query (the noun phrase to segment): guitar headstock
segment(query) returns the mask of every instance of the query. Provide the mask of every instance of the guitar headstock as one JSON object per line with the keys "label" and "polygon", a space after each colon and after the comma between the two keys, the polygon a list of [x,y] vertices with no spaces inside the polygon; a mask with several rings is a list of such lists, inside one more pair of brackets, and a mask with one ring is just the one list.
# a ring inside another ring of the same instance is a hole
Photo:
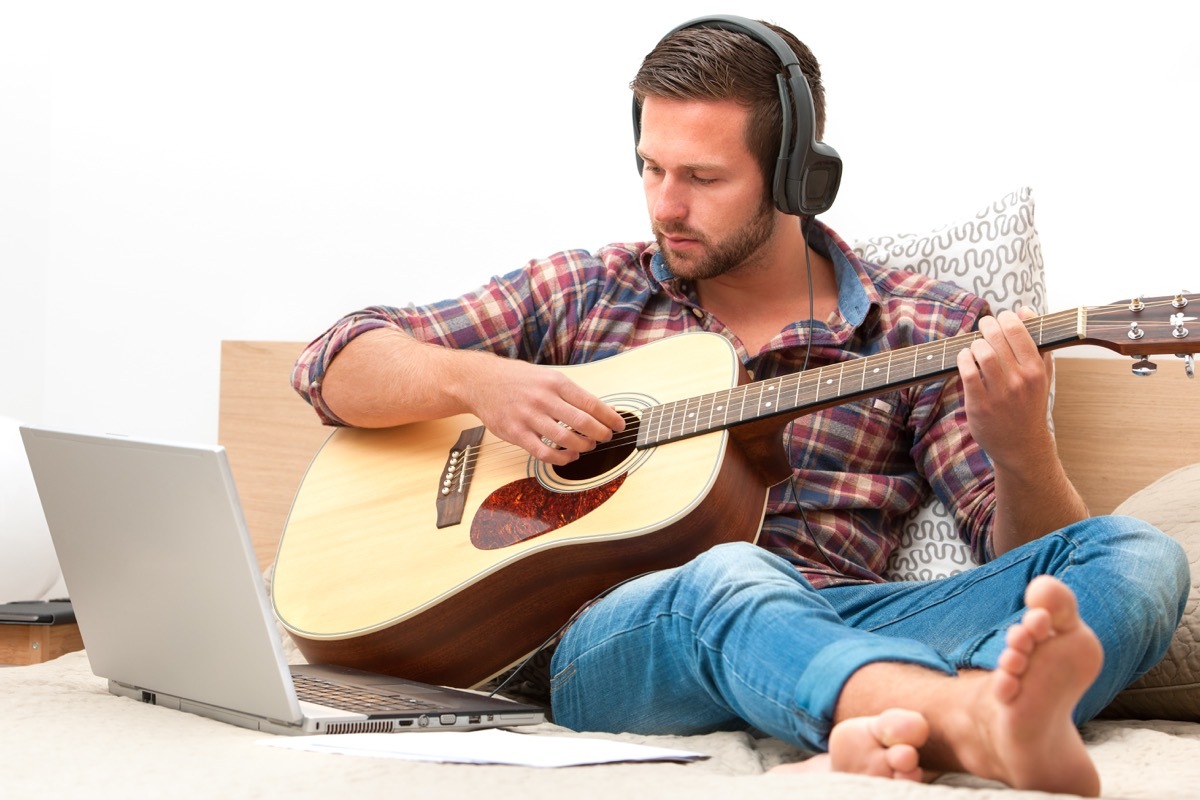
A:
{"label": "guitar headstock", "polygon": [[1128,356],[1169,355],[1190,355],[1200,349],[1196,341],[1200,338],[1200,295],[1181,293],[1175,295],[1150,298],[1140,297],[1103,306],[1081,308],[1083,318],[1081,328],[1082,342],[1098,345]]}

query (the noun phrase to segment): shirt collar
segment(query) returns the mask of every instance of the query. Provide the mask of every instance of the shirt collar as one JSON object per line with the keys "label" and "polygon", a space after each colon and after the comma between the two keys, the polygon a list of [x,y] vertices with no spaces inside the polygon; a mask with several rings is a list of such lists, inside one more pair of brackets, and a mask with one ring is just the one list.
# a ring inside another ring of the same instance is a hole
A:
{"label": "shirt collar", "polygon": [[[814,226],[809,236],[811,246],[833,262],[838,290],[838,305],[841,316],[853,329],[861,326],[873,309],[880,306],[880,299],[874,284],[857,255],[841,237],[825,224],[817,220],[810,220]],[[641,262],[653,287],[681,298],[685,294],[678,290],[678,279],[672,273],[656,243],[652,243],[643,252]]]}

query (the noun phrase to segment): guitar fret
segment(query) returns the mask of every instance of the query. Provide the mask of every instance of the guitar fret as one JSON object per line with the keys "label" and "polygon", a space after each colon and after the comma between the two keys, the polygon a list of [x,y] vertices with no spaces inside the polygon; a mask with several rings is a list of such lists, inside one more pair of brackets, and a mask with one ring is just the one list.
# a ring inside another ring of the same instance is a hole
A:
{"label": "guitar fret", "polygon": [[773,382],[768,385],[765,385],[760,393],[758,410],[760,414],[766,415],[778,409],[778,384]]}
{"label": "guitar fret", "polygon": [[[890,364],[890,353],[886,357],[880,356],[867,358],[863,368],[863,390],[873,389],[882,386],[886,386],[889,380]],[[886,366],[882,367],[876,362],[884,361]]]}
{"label": "guitar fret", "polygon": [[694,425],[694,421],[695,413],[694,409],[695,399],[689,398],[683,401],[681,416],[679,420],[680,434],[685,435],[696,432],[694,427],[688,428]]}
{"label": "guitar fret", "polygon": [[673,410],[671,417],[671,423],[668,430],[668,435],[674,435],[677,429],[680,436],[684,434],[684,427],[686,420],[686,406],[688,401],[684,400],[672,404]]}
{"label": "guitar fret", "polygon": [[656,434],[659,439],[665,440],[670,438],[674,415],[674,409],[677,404],[673,402],[662,406],[662,413],[657,428]]}
{"label": "guitar fret", "polygon": [[639,424],[638,433],[638,444],[643,445],[651,443],[659,439],[658,425],[662,415],[661,410],[661,406],[656,406],[646,409],[643,413]]}
{"label": "guitar fret", "polygon": [[[715,410],[720,412],[722,416],[719,426],[722,427],[727,425],[729,418],[729,411],[731,390],[727,390],[719,393],[718,404],[715,406]],[[714,427],[719,425],[714,419]]]}
{"label": "guitar fret", "polygon": [[747,399],[747,387],[742,387],[738,390],[738,394],[736,406],[732,410],[735,421],[744,421],[747,417],[746,411]]}
{"label": "guitar fret", "polygon": [[816,383],[814,395],[814,401],[819,402],[822,398],[822,392],[826,389],[830,388],[835,382],[825,374],[829,367],[822,367],[817,370]]}
{"label": "guitar fret", "polygon": [[696,431],[706,431],[712,429],[712,418],[714,403],[713,395],[709,394],[701,397],[697,411],[696,418]]}

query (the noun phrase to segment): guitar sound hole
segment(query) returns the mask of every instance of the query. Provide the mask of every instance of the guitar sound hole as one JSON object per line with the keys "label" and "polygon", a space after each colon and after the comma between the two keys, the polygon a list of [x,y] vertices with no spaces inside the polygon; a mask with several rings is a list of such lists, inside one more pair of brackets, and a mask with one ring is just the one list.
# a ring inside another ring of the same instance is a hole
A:
{"label": "guitar sound hole", "polygon": [[625,420],[626,426],[623,432],[616,434],[610,442],[597,446],[593,451],[584,454],[576,461],[568,465],[552,467],[553,472],[565,480],[580,481],[592,479],[616,468],[625,461],[635,452],[640,418],[630,413],[621,411],[621,415]]}

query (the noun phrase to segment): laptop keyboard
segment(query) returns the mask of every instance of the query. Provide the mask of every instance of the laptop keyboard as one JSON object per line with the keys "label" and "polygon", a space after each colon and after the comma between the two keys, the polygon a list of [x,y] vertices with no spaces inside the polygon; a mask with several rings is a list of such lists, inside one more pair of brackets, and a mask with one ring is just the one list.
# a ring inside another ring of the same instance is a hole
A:
{"label": "laptop keyboard", "polygon": [[366,714],[431,711],[441,707],[436,704],[401,695],[377,693],[365,688],[335,683],[308,675],[292,674],[298,698],[304,701]]}

